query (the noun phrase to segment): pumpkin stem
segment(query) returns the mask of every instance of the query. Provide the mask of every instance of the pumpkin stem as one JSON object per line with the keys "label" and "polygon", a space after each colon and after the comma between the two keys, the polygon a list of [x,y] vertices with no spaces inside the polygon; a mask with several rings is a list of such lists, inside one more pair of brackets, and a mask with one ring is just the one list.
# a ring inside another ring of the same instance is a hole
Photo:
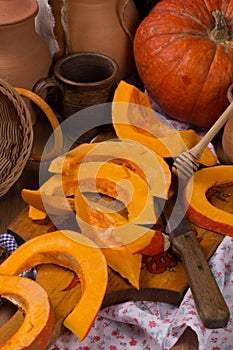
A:
{"label": "pumpkin stem", "polygon": [[225,16],[223,12],[218,10],[213,10],[211,13],[214,18],[214,26],[211,30],[209,35],[212,40],[216,42],[222,42],[226,41],[231,40],[230,29],[227,25],[226,23]]}

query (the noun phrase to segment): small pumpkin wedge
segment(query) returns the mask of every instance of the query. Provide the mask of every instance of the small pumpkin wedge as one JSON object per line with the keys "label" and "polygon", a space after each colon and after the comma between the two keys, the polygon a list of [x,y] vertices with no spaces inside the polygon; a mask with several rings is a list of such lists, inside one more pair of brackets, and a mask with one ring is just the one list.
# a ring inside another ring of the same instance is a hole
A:
{"label": "small pumpkin wedge", "polygon": [[64,325],[74,333],[81,341],[85,338],[101,306],[105,294],[108,281],[108,276],[106,260],[101,250],[97,247],[95,243],[86,237],[75,231],[75,241],[67,237],[70,233],[65,231],[57,231],[46,234],[44,234],[27,241],[11,254],[0,266],[0,274],[7,275],[16,275],[27,269],[31,268],[40,264],[50,263],[65,267],[72,270],[79,276],[82,289],[82,296],[72,312],[68,314],[64,321]]}
{"label": "small pumpkin wedge", "polygon": [[228,197],[222,198],[225,200],[231,201],[232,205],[232,213],[223,210],[212,205],[207,198],[207,192],[211,187],[224,184],[231,183],[233,182],[233,166],[229,165],[219,165],[214,167],[204,168],[196,172],[187,184],[184,193],[184,200],[187,207],[187,217],[190,221],[199,226],[222,234],[228,235],[233,237],[233,193],[230,193]]}
{"label": "small pumpkin wedge", "polygon": [[36,208],[31,205],[29,205],[28,215],[31,219],[36,221],[37,220],[42,220],[46,219],[47,215],[45,212],[40,210]]}
{"label": "small pumpkin wedge", "polygon": [[[16,276],[0,275],[0,293],[1,297],[7,299],[14,304],[25,313],[25,316],[22,323],[16,332],[8,339],[0,343],[0,350],[21,350],[25,349],[32,350],[45,350],[48,346],[53,333],[54,325],[54,316],[47,293],[39,284],[34,281],[24,277]],[[0,330],[0,340],[1,338],[1,328]]]}
{"label": "small pumpkin wedge", "polygon": [[73,211],[73,199],[71,198],[66,198],[65,196],[47,195],[40,190],[41,189],[38,190],[22,189],[21,194],[22,199],[28,204],[43,212],[48,214],[59,215],[68,215],[72,213]]}
{"label": "small pumpkin wedge", "polygon": [[103,141],[105,142],[86,144],[81,144],[64,155],[58,157],[51,162],[49,169],[50,172],[57,173],[62,173],[65,175],[71,175],[76,171],[76,167],[81,163],[92,162],[98,161],[99,162],[115,162],[132,170],[142,177],[147,182],[150,187],[152,195],[163,198],[167,198],[171,180],[171,173],[168,165],[163,158],[156,154],[137,142],[124,140],[125,141],[108,141]]}
{"label": "small pumpkin wedge", "polygon": [[127,279],[132,286],[139,291],[140,285],[140,278],[142,258],[142,254],[132,254],[125,245],[120,247],[110,248],[102,248],[102,251],[105,257],[109,267],[110,267],[115,271],[119,273],[123,278]]}
{"label": "small pumpkin wedge", "polygon": [[44,182],[38,190],[34,190],[23,188],[21,192],[21,196],[24,201],[31,206],[45,214],[63,215],[67,215],[71,214],[74,210],[73,200],[72,198],[68,198],[64,195],[64,191],[62,187],[62,183],[60,177],[56,176],[52,176]]}
{"label": "small pumpkin wedge", "polygon": [[[118,138],[123,139],[134,140],[155,152],[159,155],[165,158],[176,157],[181,153],[188,149],[192,148],[200,139],[194,130],[185,130],[177,131],[162,123],[157,115],[153,110],[146,97],[143,95],[146,95],[134,86],[122,80],[115,91],[112,106],[112,120],[114,128]],[[216,164],[217,160],[216,156],[211,151],[207,146],[200,159],[200,163],[206,166],[212,166]]]}

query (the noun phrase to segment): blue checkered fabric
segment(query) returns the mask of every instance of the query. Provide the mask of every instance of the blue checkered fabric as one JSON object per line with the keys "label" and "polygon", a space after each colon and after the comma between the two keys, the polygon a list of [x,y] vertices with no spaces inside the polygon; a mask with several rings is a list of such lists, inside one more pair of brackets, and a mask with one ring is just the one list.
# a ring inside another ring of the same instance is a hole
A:
{"label": "blue checkered fabric", "polygon": [[18,245],[16,241],[14,236],[10,234],[6,233],[4,233],[0,235],[0,245],[7,249],[10,254],[14,252],[18,247]]}
{"label": "blue checkered fabric", "polygon": [[[0,245],[1,245],[8,250],[8,251],[11,255],[18,247],[18,245],[14,236],[14,235],[7,233],[2,233],[4,234],[0,234]],[[31,270],[27,270],[21,273],[20,276],[27,277],[33,279],[35,279],[35,273],[36,273],[35,269],[29,269]]]}

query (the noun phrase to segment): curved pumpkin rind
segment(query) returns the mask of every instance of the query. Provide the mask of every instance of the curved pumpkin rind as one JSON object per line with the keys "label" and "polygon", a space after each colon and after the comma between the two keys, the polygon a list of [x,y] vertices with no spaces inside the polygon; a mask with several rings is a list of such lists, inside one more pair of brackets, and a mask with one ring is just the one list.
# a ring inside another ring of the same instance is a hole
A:
{"label": "curved pumpkin rind", "polygon": [[40,264],[51,263],[65,267],[75,272],[79,277],[81,282],[82,292],[81,298],[73,310],[64,321],[64,325],[82,340],[85,338],[100,308],[106,291],[108,280],[107,264],[104,255],[94,242],[77,232],[75,241],[65,236],[66,230],[62,231],[56,231],[33,238],[22,245],[15,251],[0,266],[0,274],[16,275],[25,270]]}
{"label": "curved pumpkin rind", "polygon": [[[25,314],[23,322],[14,335],[3,344],[0,345],[1,350],[29,349],[32,350],[45,350],[48,346],[53,333],[54,325],[54,316],[47,293],[39,284],[32,280],[18,276],[0,275],[0,296],[7,299],[24,310]],[[18,305],[19,301],[21,305]]]}
{"label": "curved pumpkin rind", "polygon": [[207,229],[223,234],[228,235],[233,237],[233,215],[214,206],[210,203],[206,197],[206,193],[209,188],[218,184],[228,183],[233,181],[233,166],[219,165],[220,166],[211,167],[202,169],[196,172],[187,184],[184,193],[184,201],[187,208],[186,214],[188,219],[195,224]]}

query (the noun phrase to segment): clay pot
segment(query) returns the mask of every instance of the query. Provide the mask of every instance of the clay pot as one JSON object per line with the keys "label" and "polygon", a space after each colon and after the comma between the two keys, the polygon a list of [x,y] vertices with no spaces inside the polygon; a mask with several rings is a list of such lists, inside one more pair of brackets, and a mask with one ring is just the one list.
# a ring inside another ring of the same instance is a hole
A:
{"label": "clay pot", "polygon": [[224,154],[225,163],[229,164],[233,164],[233,115],[227,122],[223,130],[222,143],[222,147]]}
{"label": "clay pot", "polygon": [[0,0],[0,7],[0,77],[15,87],[22,87],[31,90],[37,81],[43,77],[48,76],[50,67],[52,63],[52,58],[49,49],[44,41],[35,31],[35,18],[38,12],[38,4],[36,0]]}
{"label": "clay pot", "polygon": [[129,75],[135,68],[133,53],[133,38],[140,21],[140,17],[136,6],[133,0],[65,0],[62,10],[63,16],[62,21],[66,39],[66,47],[68,53],[87,52],[95,52],[104,54],[115,60],[119,67],[119,71],[118,80],[122,79]]}
{"label": "clay pot", "polygon": [[45,90],[52,87],[55,87],[56,94],[58,95],[57,107],[52,108],[58,112],[62,119],[65,119],[77,112],[88,107],[109,102],[111,102],[117,85],[116,83],[116,79],[118,72],[118,67],[115,61],[103,54],[89,52],[81,53],[81,52],[61,57],[56,63],[53,69],[53,76],[38,81],[34,88],[34,92],[39,95],[43,95]]}

